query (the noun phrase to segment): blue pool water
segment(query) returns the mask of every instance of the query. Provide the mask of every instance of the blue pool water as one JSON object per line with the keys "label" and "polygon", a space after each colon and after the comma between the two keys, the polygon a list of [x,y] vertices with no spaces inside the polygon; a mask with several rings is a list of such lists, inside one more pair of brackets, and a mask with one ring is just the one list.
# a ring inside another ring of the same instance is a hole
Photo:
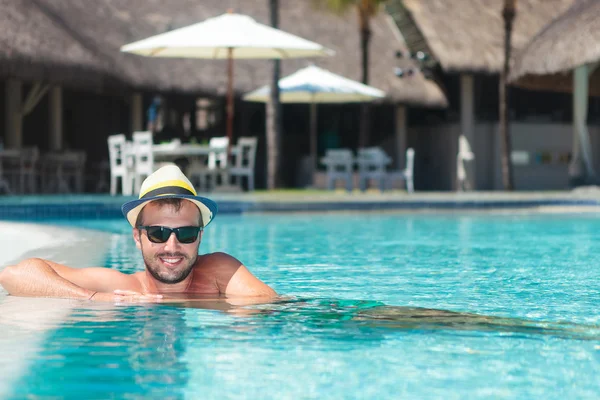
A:
{"label": "blue pool water", "polygon": [[[600,395],[600,261],[600,216],[481,214],[462,215],[350,214],[219,216],[205,232],[200,252],[227,251],[243,261],[254,273],[281,293],[293,297],[285,303],[247,307],[253,311],[245,315],[183,304],[118,306],[78,302],[67,318],[54,326],[23,376],[15,383],[11,397],[167,399],[226,398],[363,398],[476,399],[499,398],[539,399],[596,398]],[[141,261],[124,220],[49,221],[112,232],[106,264],[123,271],[141,270]],[[429,314],[422,307],[479,315]]]}

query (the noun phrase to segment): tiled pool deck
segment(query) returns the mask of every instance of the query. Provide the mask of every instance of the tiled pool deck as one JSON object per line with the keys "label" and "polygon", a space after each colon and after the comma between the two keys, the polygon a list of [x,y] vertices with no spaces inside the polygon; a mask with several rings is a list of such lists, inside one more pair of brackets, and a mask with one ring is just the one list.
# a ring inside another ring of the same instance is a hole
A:
{"label": "tiled pool deck", "polygon": [[[513,209],[538,210],[558,210],[567,212],[590,211],[600,211],[600,189],[593,187],[573,191],[551,192],[468,192],[464,193],[444,192],[429,192],[410,194],[401,191],[381,193],[376,191],[363,193],[359,192],[348,193],[343,191],[330,192],[322,191],[284,191],[245,193],[214,193],[207,196],[218,202],[220,213],[282,212],[326,212],[363,210],[380,211],[450,211]],[[0,196],[0,219],[9,220],[32,220],[48,218],[112,218],[121,216],[120,205],[134,197],[114,196],[103,194],[81,194],[83,195]]]}

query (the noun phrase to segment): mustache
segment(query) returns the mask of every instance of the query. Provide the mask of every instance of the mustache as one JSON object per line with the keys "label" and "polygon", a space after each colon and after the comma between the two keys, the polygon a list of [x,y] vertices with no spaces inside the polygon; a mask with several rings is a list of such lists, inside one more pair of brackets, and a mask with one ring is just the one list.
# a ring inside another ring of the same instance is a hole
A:
{"label": "mustache", "polygon": [[160,253],[156,255],[156,257],[165,258],[170,258],[179,257],[186,258],[187,260],[188,256],[186,254],[179,252],[176,252],[172,253]]}

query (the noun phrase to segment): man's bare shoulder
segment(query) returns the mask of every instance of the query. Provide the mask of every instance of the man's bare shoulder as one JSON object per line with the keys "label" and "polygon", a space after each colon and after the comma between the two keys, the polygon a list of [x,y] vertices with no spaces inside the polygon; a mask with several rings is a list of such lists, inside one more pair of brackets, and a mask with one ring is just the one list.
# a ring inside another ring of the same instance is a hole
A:
{"label": "man's bare shoulder", "polygon": [[229,269],[235,269],[239,268],[242,264],[239,260],[232,256],[226,253],[222,252],[217,252],[213,253],[210,253],[199,255],[196,263],[195,268],[201,270],[220,269],[218,270]]}
{"label": "man's bare shoulder", "polygon": [[195,268],[195,275],[198,282],[212,282],[220,293],[225,293],[226,288],[234,274],[243,266],[241,262],[234,257],[226,253],[220,252],[215,252],[202,255],[198,257]]}

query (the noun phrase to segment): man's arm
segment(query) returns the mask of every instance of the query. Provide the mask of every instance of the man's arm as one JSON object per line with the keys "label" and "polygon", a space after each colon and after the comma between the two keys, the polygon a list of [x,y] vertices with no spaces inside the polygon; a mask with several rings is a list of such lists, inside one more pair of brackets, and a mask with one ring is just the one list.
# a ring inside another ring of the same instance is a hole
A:
{"label": "man's arm", "polygon": [[139,290],[131,276],[123,274],[118,271],[105,268],[87,268],[77,269],[49,261],[37,258],[23,260],[17,265],[7,267],[0,274],[0,283],[11,295],[29,297],[44,297],[88,299],[96,292],[112,292],[116,289],[133,290]]}
{"label": "man's arm", "polygon": [[254,276],[239,260],[225,253],[214,253],[210,255],[211,257],[211,264],[216,271],[217,285],[221,293],[231,296],[248,296],[269,298],[273,298],[278,295],[274,290]]}

